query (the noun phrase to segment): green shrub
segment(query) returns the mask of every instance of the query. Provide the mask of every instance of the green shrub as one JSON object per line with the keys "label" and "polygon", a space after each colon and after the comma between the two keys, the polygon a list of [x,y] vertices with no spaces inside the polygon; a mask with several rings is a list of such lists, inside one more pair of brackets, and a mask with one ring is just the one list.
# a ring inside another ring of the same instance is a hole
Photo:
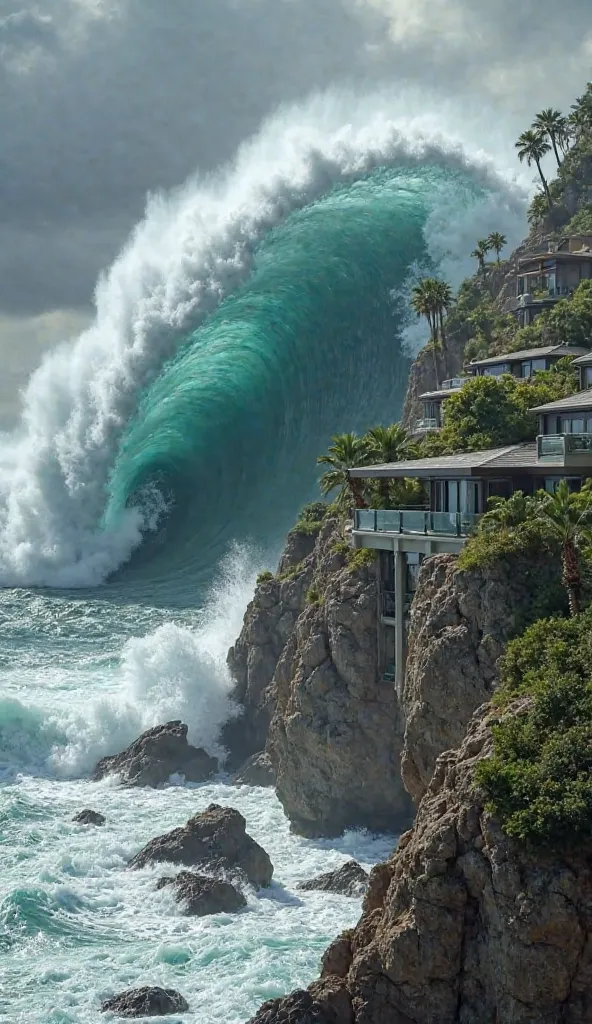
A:
{"label": "green shrub", "polygon": [[292,534],[297,534],[309,536],[314,536],[319,532],[324,522],[331,510],[331,505],[325,502],[314,502],[305,506],[299,514],[298,520],[290,532]]}
{"label": "green shrub", "polygon": [[262,572],[258,574],[256,582],[258,586],[267,582],[269,582],[275,579],[274,575],[271,571],[267,570]]}
{"label": "green shrub", "polygon": [[290,580],[295,579],[303,570],[305,565],[305,561],[300,561],[302,562],[298,563],[277,576],[278,581],[282,582],[286,582]]}
{"label": "green shrub", "polygon": [[505,714],[494,728],[494,757],[479,764],[476,781],[486,790],[490,808],[500,819],[505,832],[514,838],[536,845],[555,847],[570,847],[592,838],[592,609],[574,618],[540,620],[510,644],[500,666],[501,684],[495,703],[505,710],[517,696],[531,697],[524,711]]}
{"label": "green shrub", "polygon": [[322,605],[322,596],[320,592],[317,587],[311,586],[307,592],[305,600],[307,605],[311,606]]}
{"label": "green shrub", "polygon": [[340,555],[348,559],[350,554],[352,550],[351,546],[348,542],[341,538],[332,545],[331,550],[333,554]]}
{"label": "green shrub", "polygon": [[369,548],[362,548],[356,549],[350,548],[348,558],[348,567],[352,570],[359,570],[367,566],[373,565],[376,561],[376,551]]}

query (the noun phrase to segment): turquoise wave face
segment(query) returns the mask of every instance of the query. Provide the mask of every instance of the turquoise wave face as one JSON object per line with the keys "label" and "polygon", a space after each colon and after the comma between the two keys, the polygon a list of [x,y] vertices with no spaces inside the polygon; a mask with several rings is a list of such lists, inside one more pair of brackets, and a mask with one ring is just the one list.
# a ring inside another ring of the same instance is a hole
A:
{"label": "turquoise wave face", "polygon": [[314,493],[317,457],[333,432],[364,429],[380,421],[392,422],[399,416],[409,365],[400,337],[406,322],[405,304],[399,293],[414,265],[429,260],[422,230],[438,196],[450,191],[462,206],[475,200],[481,190],[460,172],[438,167],[380,169],[356,181],[334,187],[314,204],[291,215],[256,247],[252,276],[188,337],[144,397],[124,437],[112,476],[107,521],[111,521],[149,485],[155,483],[171,505],[171,518],[156,544],[149,545],[151,565],[176,551],[179,566],[212,567],[229,540],[244,537],[266,545],[278,542],[300,505]]}

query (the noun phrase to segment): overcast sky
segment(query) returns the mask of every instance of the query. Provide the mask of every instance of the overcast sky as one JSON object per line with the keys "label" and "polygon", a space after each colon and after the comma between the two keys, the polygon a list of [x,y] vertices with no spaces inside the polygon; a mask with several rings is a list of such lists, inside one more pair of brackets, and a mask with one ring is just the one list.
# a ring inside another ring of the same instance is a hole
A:
{"label": "overcast sky", "polygon": [[566,108],[584,87],[592,66],[592,0],[387,0],[38,0],[0,0],[0,430],[14,410],[14,390],[48,345],[78,330],[88,317],[97,273],[112,260],[135,221],[142,215],[147,192],[176,185],[196,169],[209,170],[225,160],[279,103],[303,99],[312,91],[353,81],[368,90],[376,83],[423,86],[444,96],[482,98],[484,115],[513,132],[526,126],[538,108],[551,104]]}

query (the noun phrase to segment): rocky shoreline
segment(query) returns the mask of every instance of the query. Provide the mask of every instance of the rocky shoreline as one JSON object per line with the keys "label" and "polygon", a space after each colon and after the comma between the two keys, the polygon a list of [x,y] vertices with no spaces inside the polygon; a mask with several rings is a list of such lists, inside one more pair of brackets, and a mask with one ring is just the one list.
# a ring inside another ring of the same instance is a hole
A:
{"label": "rocky shoreline", "polygon": [[[347,552],[340,522],[330,518],[302,545],[292,536],[276,577],[261,579],[229,661],[244,708],[242,735],[231,722],[224,740],[231,744],[229,760],[236,785],[274,785],[294,831],[305,836],[334,836],[353,826],[393,832],[407,827],[390,859],[367,875],[356,862],[303,884],[300,888],[364,897],[362,916],[356,928],[337,938],[324,954],[320,978],[307,989],[262,1005],[252,1024],[468,1024],[510,1020],[516,1024],[592,1021],[592,875],[586,850],[573,857],[532,856],[505,837],[473,780],[478,763],[491,755],[494,714],[490,701],[497,683],[497,662],[509,639],[529,621],[529,594],[551,583],[556,567],[524,559],[520,566],[462,571],[453,556],[440,555],[424,561],[412,610],[405,687],[399,699],[391,685],[378,680],[376,644],[376,563]],[[161,877],[156,886],[169,888],[185,914],[237,913],[245,906],[244,886],[257,890],[270,884],[274,870],[268,855],[246,833],[244,819],[237,811],[212,805],[181,827],[150,841],[129,863],[132,870],[160,862],[181,866],[181,873]],[[96,778],[119,771],[126,785],[160,785],[186,765],[213,774],[205,753],[188,745],[186,726],[175,721],[147,732],[124,752],[97,765]],[[120,994],[102,1007],[130,1017],[150,999],[151,1014],[172,1013],[185,1004],[181,995],[152,990]],[[102,824],[100,814],[87,810],[75,819],[83,825]]]}

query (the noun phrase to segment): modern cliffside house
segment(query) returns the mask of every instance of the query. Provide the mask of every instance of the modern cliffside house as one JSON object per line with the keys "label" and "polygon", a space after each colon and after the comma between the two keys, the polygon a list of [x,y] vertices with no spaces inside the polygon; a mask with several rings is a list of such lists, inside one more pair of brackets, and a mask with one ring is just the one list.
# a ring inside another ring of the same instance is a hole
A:
{"label": "modern cliffside house", "polygon": [[[581,380],[584,366],[590,368],[586,371],[590,378],[590,385],[582,383],[582,387],[592,386],[592,356],[586,348],[564,345],[553,345],[530,350],[524,350],[472,361],[465,368],[467,372],[464,376],[455,377],[444,381],[438,390],[424,393],[418,396],[423,403],[423,417],[414,423],[411,432],[412,437],[419,438],[430,432],[437,431],[443,426],[443,406],[447,399],[461,390],[465,383],[475,376],[498,376],[508,373],[518,378],[529,379],[538,371],[550,369],[563,358],[570,356],[580,371]],[[582,356],[582,360],[573,358]],[[588,358],[590,363],[583,363]]]}
{"label": "modern cliffside house", "polygon": [[548,370],[562,359],[566,357],[576,357],[588,354],[588,350],[581,347],[562,345],[554,345],[535,349],[518,351],[471,361],[466,368],[472,375],[483,376],[500,376],[504,374],[510,374],[516,377],[528,379],[537,371]]}
{"label": "modern cliffside house", "polygon": [[511,304],[511,311],[517,315],[521,326],[526,326],[532,322],[540,312],[553,306],[559,300],[569,296],[582,281],[592,278],[592,235],[576,235],[564,240],[554,247],[549,246],[547,251],[526,256],[519,260],[517,277],[516,298]]}
{"label": "modern cliffside house", "polygon": [[435,430],[439,430],[442,425],[442,405],[450,396],[457,393],[470,378],[469,376],[462,376],[453,378],[443,381],[439,390],[424,393],[418,396],[423,405],[423,417],[415,422],[411,431],[412,436],[419,437]]}
{"label": "modern cliffside house", "polygon": [[579,489],[584,479],[592,476],[592,393],[592,389],[538,408],[540,434],[536,441],[483,451],[351,469],[353,478],[392,479],[413,478],[425,481],[426,508],[393,510],[360,509],[356,511],[352,538],[355,547],[376,549],[379,553],[379,590],[380,612],[379,647],[381,663],[386,677],[392,678],[400,693],[403,687],[407,645],[408,616],[421,561],[432,554],[460,552],[491,496],[509,497],[516,489],[531,494],[542,488],[552,492],[560,480],[566,479],[573,490]]}

